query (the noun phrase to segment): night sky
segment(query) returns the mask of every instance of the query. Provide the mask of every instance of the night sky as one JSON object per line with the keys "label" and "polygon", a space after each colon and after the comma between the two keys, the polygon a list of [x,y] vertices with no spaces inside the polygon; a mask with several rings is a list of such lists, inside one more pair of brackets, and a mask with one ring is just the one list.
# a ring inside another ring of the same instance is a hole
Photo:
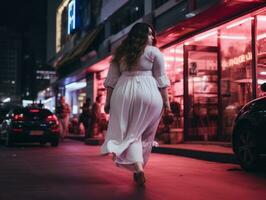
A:
{"label": "night sky", "polygon": [[1,8],[0,17],[1,15],[0,25],[3,26],[7,27],[17,32],[29,31],[31,28],[40,26],[43,22],[45,20],[46,0],[6,0],[1,2]]}
{"label": "night sky", "polygon": [[45,68],[47,67],[46,56],[46,48],[47,12],[47,0],[7,0],[1,1],[0,8],[1,8],[0,17],[0,27],[8,29],[8,31],[16,34],[21,39],[22,45],[22,50],[21,54],[22,62],[21,66],[23,70],[21,75],[22,77],[22,86],[21,84],[22,93],[29,88],[35,95],[38,89],[33,85],[40,85],[34,83],[36,75],[35,74],[36,70]]}

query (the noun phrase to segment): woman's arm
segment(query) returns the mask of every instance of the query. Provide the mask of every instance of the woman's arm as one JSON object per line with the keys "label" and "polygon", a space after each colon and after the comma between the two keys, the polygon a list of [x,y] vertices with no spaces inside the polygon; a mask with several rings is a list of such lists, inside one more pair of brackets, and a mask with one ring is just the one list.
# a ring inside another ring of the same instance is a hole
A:
{"label": "woman's arm", "polygon": [[112,62],[111,61],[107,76],[106,80],[104,82],[104,87],[106,88],[107,92],[105,104],[104,109],[105,113],[109,114],[110,106],[110,102],[113,90],[120,76],[120,72],[119,67],[116,63]]}
{"label": "woman's arm", "polygon": [[163,103],[164,111],[170,111],[170,105],[168,97],[168,91],[167,89],[169,85],[170,87],[170,82],[165,72],[165,66],[163,54],[161,53],[159,49],[155,48],[153,49],[154,57],[153,67],[152,69],[153,75],[155,78],[157,82],[157,84],[163,100]]}
{"label": "woman's arm", "polygon": [[170,111],[170,105],[168,95],[167,87],[163,87],[165,88],[161,88],[159,89],[163,100],[163,107],[165,110],[166,111]]}
{"label": "woman's arm", "polygon": [[110,102],[113,90],[113,88],[109,87],[107,87],[107,92],[106,99],[105,103],[104,110],[106,114],[109,114],[110,108]]}

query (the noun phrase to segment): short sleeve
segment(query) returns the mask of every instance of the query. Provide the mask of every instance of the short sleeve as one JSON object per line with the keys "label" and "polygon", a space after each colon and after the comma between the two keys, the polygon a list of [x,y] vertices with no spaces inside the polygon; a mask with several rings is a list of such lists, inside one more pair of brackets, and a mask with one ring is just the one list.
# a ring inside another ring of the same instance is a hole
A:
{"label": "short sleeve", "polygon": [[104,86],[105,88],[109,87],[114,88],[120,76],[119,68],[118,68],[117,64],[116,64],[112,62],[111,61],[109,68],[106,80],[104,82]]}
{"label": "short sleeve", "polygon": [[164,88],[170,86],[170,82],[165,72],[165,66],[163,54],[161,53],[159,49],[155,48],[154,49],[154,57],[153,66],[152,70],[154,78],[156,79],[158,88]]}

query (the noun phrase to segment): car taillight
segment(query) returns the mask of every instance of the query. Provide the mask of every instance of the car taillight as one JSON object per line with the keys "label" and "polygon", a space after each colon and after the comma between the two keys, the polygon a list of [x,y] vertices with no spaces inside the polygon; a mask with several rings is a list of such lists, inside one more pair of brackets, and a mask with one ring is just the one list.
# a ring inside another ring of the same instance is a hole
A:
{"label": "car taillight", "polygon": [[46,121],[49,123],[53,123],[58,124],[58,120],[56,116],[54,115],[49,115],[48,117],[47,115]]}
{"label": "car taillight", "polygon": [[24,115],[22,114],[16,114],[13,116],[13,120],[16,121],[23,121],[24,119]]}
{"label": "car taillight", "polygon": [[35,113],[37,113],[41,110],[37,109],[30,109],[30,112]]}

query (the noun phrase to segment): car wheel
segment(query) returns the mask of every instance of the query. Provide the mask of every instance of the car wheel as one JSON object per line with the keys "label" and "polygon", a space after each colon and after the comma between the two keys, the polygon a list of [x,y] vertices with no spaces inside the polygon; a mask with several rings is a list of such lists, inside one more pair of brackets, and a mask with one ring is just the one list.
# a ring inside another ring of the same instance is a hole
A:
{"label": "car wheel", "polygon": [[45,141],[41,141],[40,144],[41,145],[45,145],[47,143]]}
{"label": "car wheel", "polygon": [[242,168],[247,171],[252,171],[256,169],[257,168],[258,158],[257,150],[256,145],[256,141],[254,132],[254,128],[250,125],[244,125],[246,126],[242,126],[238,132],[237,136],[236,151],[236,155],[239,161]]}
{"label": "car wheel", "polygon": [[53,147],[57,147],[59,143],[59,141],[60,140],[56,139],[52,141],[51,142],[51,146]]}
{"label": "car wheel", "polygon": [[8,148],[9,147],[13,146],[13,141],[12,137],[10,133],[7,133],[5,144]]}

